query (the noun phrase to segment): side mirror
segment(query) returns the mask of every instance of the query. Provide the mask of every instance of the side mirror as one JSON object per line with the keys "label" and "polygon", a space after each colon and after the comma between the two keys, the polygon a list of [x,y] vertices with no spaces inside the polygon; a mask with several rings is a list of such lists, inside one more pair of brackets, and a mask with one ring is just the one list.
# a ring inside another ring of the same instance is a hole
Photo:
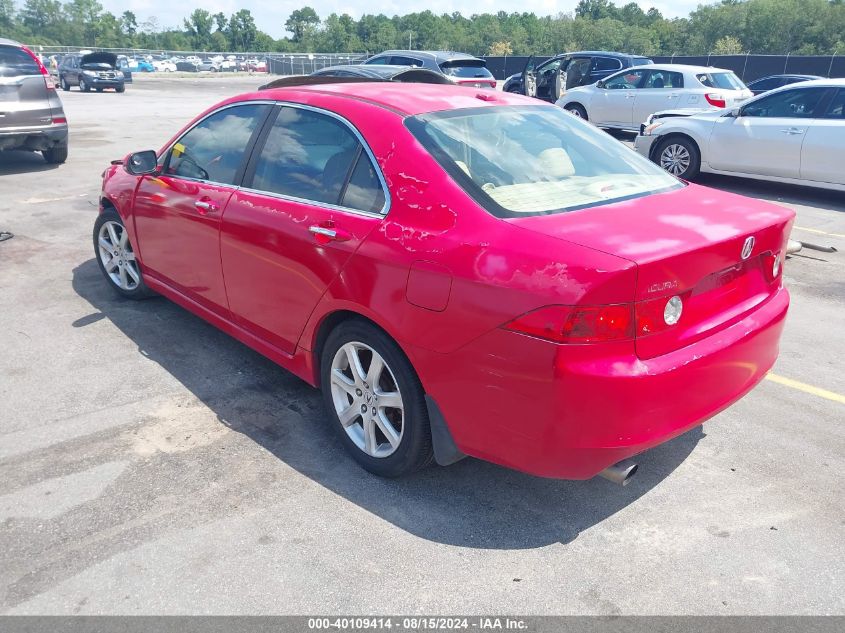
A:
{"label": "side mirror", "polygon": [[158,169],[156,152],[152,150],[137,152],[129,155],[125,163],[125,168],[130,174],[137,175],[142,175],[155,173]]}
{"label": "side mirror", "polygon": [[603,80],[599,80],[596,84],[596,87],[600,89],[604,89],[605,88],[605,84]]}

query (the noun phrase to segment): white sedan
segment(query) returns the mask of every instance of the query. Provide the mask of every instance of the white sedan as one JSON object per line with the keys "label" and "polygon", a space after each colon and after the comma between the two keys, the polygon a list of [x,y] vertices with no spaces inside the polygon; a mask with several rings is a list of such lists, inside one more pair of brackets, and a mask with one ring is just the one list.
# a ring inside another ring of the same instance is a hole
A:
{"label": "white sedan", "polygon": [[760,95],[737,107],[683,117],[661,118],[648,125],[635,140],[635,149],[673,174],[691,181],[701,172],[722,174],[813,186],[845,191],[845,79],[823,79],[789,85]]}
{"label": "white sedan", "polygon": [[709,67],[674,64],[654,64],[625,69],[594,84],[568,90],[555,104],[575,115],[586,119],[598,126],[638,132],[641,124],[653,113],[669,109],[710,110],[733,106],[751,97],[752,93],[732,71]]}
{"label": "white sedan", "polygon": [[175,63],[169,60],[154,60],[152,64],[156,72],[175,72],[177,68]]}

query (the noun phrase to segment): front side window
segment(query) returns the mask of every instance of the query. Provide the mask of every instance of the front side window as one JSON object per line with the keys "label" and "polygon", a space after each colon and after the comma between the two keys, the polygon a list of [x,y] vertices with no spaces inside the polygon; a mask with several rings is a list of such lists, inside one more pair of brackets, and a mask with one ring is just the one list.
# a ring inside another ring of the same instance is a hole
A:
{"label": "front side window", "polygon": [[489,212],[499,217],[514,217],[565,212],[609,203],[683,186],[679,181],[603,132],[576,119],[555,106],[498,106],[431,113],[407,119],[406,126],[454,179]]}
{"label": "front side window", "polygon": [[681,73],[666,71],[651,71],[643,88],[650,89],[664,89],[662,88],[676,89],[683,88],[683,76]]}
{"label": "front side window", "polygon": [[647,71],[643,70],[627,70],[612,77],[605,81],[604,87],[611,90],[618,89],[637,89],[642,83]]}
{"label": "front side window", "polygon": [[422,61],[413,58],[401,56],[393,56],[391,62],[394,65],[409,66],[418,67],[422,67],[423,65]]}
{"label": "front side window", "polygon": [[263,120],[270,106],[263,104],[246,104],[222,109],[205,118],[177,141],[172,147],[164,171],[168,175],[179,176],[223,184],[236,184],[235,179],[254,131]]}
{"label": "front side window", "polygon": [[821,100],[827,91],[826,87],[785,90],[759,99],[745,106],[742,110],[742,116],[773,118],[777,117],[798,118],[811,118]]}
{"label": "front side window", "polygon": [[344,123],[328,115],[301,108],[282,107],[256,160],[251,188],[304,200],[341,206],[362,211],[379,212],[384,205],[384,193],[376,171],[358,139]]}

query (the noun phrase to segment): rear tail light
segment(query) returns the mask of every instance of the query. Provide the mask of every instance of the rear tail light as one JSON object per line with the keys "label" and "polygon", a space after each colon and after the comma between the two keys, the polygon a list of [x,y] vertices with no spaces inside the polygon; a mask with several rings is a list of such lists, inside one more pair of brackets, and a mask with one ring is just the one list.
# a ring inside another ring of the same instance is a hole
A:
{"label": "rear tail light", "polygon": [[634,317],[632,304],[620,304],[601,306],[548,306],[525,314],[504,326],[506,329],[563,344],[576,344],[626,340],[632,339],[634,332]]}
{"label": "rear tail light", "polygon": [[45,85],[48,90],[55,90],[56,86],[47,69],[36,54],[28,48],[22,45],[21,49],[30,56],[37,65],[40,73],[44,77]]}
{"label": "rear tail light", "polygon": [[66,124],[68,120],[64,117],[53,117],[52,119],[52,123],[55,124]]}
{"label": "rear tail light", "polygon": [[678,324],[683,312],[683,297],[679,295],[668,297],[663,297],[635,303],[636,323],[636,334],[638,338],[664,331]]}
{"label": "rear tail light", "polygon": [[706,93],[705,96],[706,99],[709,104],[717,108],[722,108],[726,107],[726,101],[725,96],[717,93]]}

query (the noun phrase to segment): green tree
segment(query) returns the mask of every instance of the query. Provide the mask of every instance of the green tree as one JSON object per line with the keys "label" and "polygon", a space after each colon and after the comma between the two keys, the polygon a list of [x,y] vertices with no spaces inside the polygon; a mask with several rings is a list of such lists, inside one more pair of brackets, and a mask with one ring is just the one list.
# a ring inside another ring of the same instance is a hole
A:
{"label": "green tree", "polygon": [[211,36],[215,21],[213,16],[207,11],[203,9],[195,9],[188,18],[183,21],[185,26],[186,34],[191,41],[193,47],[197,50],[209,50],[211,43]]}
{"label": "green tree", "polygon": [[320,23],[320,18],[314,9],[309,6],[305,6],[292,12],[285,24],[285,29],[292,34],[292,41],[297,42],[301,42],[312,35],[316,30]]}
{"label": "green tree", "polygon": [[743,49],[742,42],[734,36],[724,36],[715,42],[712,53],[716,55],[734,55],[743,53]]}
{"label": "green tree", "polygon": [[227,36],[231,49],[235,51],[250,51],[255,50],[256,38],[258,34],[258,30],[254,18],[249,10],[245,9],[241,9],[230,17],[227,28]]}

